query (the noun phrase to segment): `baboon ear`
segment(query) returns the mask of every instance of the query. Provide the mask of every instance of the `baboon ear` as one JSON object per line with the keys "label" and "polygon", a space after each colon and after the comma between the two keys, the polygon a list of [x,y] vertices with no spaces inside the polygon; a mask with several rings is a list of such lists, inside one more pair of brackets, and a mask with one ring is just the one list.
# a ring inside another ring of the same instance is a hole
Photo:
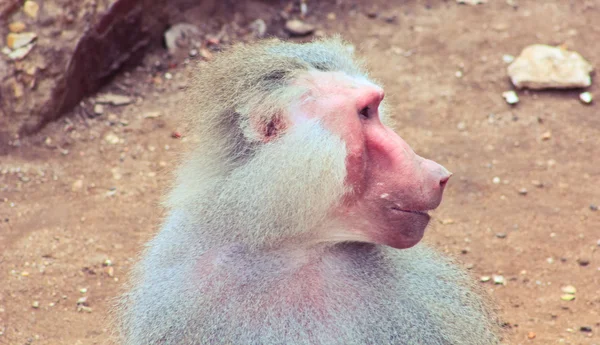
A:
{"label": "baboon ear", "polygon": [[280,137],[290,125],[289,121],[283,114],[279,113],[270,117],[250,115],[250,123],[253,131],[258,139],[263,142],[266,143],[276,139]]}

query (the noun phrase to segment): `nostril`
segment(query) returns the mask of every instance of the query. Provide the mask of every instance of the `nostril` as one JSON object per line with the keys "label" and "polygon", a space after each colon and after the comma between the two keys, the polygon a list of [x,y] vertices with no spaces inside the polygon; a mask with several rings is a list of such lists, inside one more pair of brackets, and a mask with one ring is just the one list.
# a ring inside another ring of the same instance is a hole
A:
{"label": "nostril", "polygon": [[449,174],[441,179],[439,183],[440,187],[440,188],[444,188],[448,181],[452,175],[452,173],[449,173]]}

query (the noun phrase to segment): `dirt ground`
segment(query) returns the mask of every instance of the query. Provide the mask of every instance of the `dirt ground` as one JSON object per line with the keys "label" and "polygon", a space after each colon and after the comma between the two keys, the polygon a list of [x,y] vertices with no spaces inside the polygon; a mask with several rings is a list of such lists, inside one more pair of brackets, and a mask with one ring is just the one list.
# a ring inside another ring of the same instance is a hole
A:
{"label": "dirt ground", "polygon": [[[326,34],[339,33],[356,45],[357,51],[367,58],[374,78],[383,83],[399,134],[420,154],[443,164],[454,173],[441,207],[437,210],[424,240],[459,260],[479,282],[483,276],[503,275],[505,283],[481,282],[499,305],[507,333],[506,344],[600,344],[600,211],[593,210],[600,202],[600,120],[598,104],[584,105],[578,99],[578,91],[548,92],[519,92],[521,102],[513,108],[505,103],[500,93],[510,89],[503,54],[517,55],[524,46],[534,43],[562,44],[581,53],[596,66],[600,66],[600,1],[518,1],[518,9],[500,0],[476,6],[458,5],[453,1],[376,1],[354,6],[347,1],[309,5],[308,19]],[[169,66],[161,49],[148,56],[142,65],[116,78],[104,91],[131,96],[136,102],[125,106],[105,106],[102,114],[89,119],[83,106],[22,144],[0,159],[0,344],[111,344],[110,309],[143,243],[157,230],[162,212],[159,202],[187,137],[176,122],[176,109],[191,73],[190,65]],[[563,286],[575,286],[575,300],[561,300]],[[588,90],[600,97],[599,87],[594,85]]]}

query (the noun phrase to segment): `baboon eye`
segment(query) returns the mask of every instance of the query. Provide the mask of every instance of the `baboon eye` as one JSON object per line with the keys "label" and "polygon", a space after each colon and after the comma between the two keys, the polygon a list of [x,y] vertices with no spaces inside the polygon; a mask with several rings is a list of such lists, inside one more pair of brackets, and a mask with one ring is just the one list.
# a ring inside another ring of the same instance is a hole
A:
{"label": "baboon eye", "polygon": [[368,106],[362,109],[359,114],[360,114],[361,118],[366,119],[370,118],[370,110]]}

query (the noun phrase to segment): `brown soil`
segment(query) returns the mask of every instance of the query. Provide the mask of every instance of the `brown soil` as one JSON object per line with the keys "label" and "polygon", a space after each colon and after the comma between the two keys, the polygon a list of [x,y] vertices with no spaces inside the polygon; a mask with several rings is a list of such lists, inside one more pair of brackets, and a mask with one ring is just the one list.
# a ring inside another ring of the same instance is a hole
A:
{"label": "brown soil", "polygon": [[[581,105],[577,91],[551,92],[520,92],[521,102],[511,109],[500,95],[510,87],[502,54],[517,55],[524,46],[534,43],[565,44],[599,66],[600,4],[594,1],[520,1],[517,10],[500,0],[477,6],[458,5],[453,1],[375,1],[373,7],[329,4],[309,5],[308,21],[316,23],[326,33],[342,33],[369,61],[373,76],[383,82],[399,132],[418,152],[447,166],[455,175],[425,239],[456,258],[478,278],[502,274],[506,285],[481,282],[500,305],[510,344],[600,344],[600,213],[589,206],[600,203],[600,118],[597,105]],[[166,70],[156,67],[159,60],[167,67],[163,51],[156,51],[138,68],[118,77],[104,90],[134,96],[136,103],[123,107],[105,106],[103,115],[89,119],[83,107],[29,139],[0,159],[0,344],[107,344],[112,329],[108,321],[109,311],[143,243],[157,230],[161,215],[160,198],[168,184],[170,173],[186,137],[174,139],[176,107],[191,72],[185,64],[168,69],[173,79],[164,78]],[[561,300],[565,284],[577,288],[574,301]],[[104,139],[111,132],[121,140],[113,145]],[[78,310],[77,300],[86,296],[85,307]],[[156,110],[163,115],[157,118],[143,118]],[[532,179],[542,182],[544,187],[533,186]],[[518,193],[526,187],[527,195]],[[112,266],[103,265],[110,258]]]}

